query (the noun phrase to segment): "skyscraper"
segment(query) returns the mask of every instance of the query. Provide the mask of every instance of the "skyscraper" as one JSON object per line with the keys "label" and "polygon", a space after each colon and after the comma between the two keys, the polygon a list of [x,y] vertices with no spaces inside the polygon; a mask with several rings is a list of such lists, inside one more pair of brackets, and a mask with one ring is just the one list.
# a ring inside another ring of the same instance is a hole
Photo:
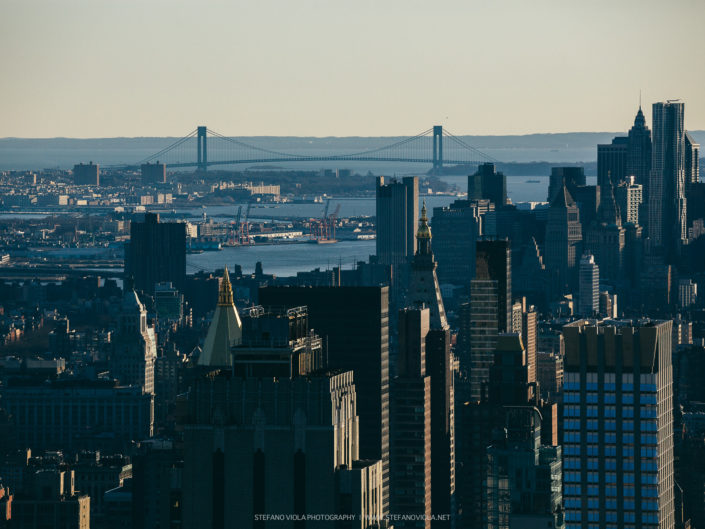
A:
{"label": "skyscraper", "polygon": [[648,233],[651,240],[651,248],[662,248],[664,255],[671,260],[680,253],[680,247],[687,242],[687,228],[685,184],[685,150],[684,103],[677,101],[653,103],[653,138],[652,161],[648,190],[649,210]]}
{"label": "skyscraper", "polygon": [[644,187],[640,184],[635,183],[636,179],[634,176],[629,176],[626,181],[619,184],[614,190],[615,199],[621,216],[622,225],[629,223],[636,225],[640,224],[640,216],[641,206],[643,202],[643,191]]}
{"label": "skyscraper", "polygon": [[400,265],[409,261],[414,255],[416,248],[416,241],[415,236],[419,210],[418,177],[404,177],[401,182],[395,179],[385,184],[385,178],[380,176],[377,180],[376,193],[376,253],[379,263],[389,265]]}
{"label": "skyscraper", "polygon": [[477,241],[476,250],[476,264],[475,278],[479,280],[490,280],[497,281],[498,302],[497,313],[498,328],[500,332],[512,332],[512,310],[511,245],[510,240],[483,240]]}
{"label": "skyscraper", "polygon": [[432,223],[434,235],[433,244],[433,250],[438,266],[437,272],[438,280],[441,285],[448,284],[469,288],[469,282],[474,277],[476,240],[482,233],[482,219],[484,214],[495,206],[488,201],[473,201],[457,200],[447,207],[434,207]]}
{"label": "skyscraper", "polygon": [[591,527],[620,528],[674,528],[673,421],[671,346],[671,321],[607,321],[599,322],[580,320],[563,327],[566,349],[565,361],[563,446],[564,456],[564,504],[567,529],[586,529]]}
{"label": "skyscraper", "polygon": [[180,291],[184,291],[186,272],[186,229],[184,223],[160,223],[158,214],[146,213],[143,222],[131,222],[130,239],[125,248],[125,275],[133,279],[135,289],[152,294],[155,284],[161,282],[170,282]]}
{"label": "skyscraper", "polygon": [[432,250],[431,241],[432,237],[424,203],[417,233],[417,250],[411,264],[411,280],[406,305],[414,307],[428,307],[430,313],[429,324],[430,329],[426,336],[426,366],[431,382],[431,448],[432,454],[431,491],[432,513],[438,515],[448,515],[450,519],[437,521],[438,527],[454,527],[455,519],[455,452],[453,364],[450,348],[450,331],[436,274],[436,264]]}
{"label": "skyscraper", "polygon": [[421,213],[417,235],[417,251],[412,261],[412,273],[407,300],[407,306],[427,306],[430,310],[430,324],[432,329],[447,329],[448,325],[442,298],[436,274],[437,265],[431,247],[431,232],[428,222],[426,206],[424,201]]}
{"label": "skyscraper", "polygon": [[481,200],[485,199],[494,204],[495,209],[501,209],[507,204],[506,176],[501,172],[497,172],[493,163],[483,163],[478,168],[476,173],[468,176],[468,200]]}
{"label": "skyscraper", "polygon": [[559,295],[569,290],[571,286],[575,284],[575,272],[578,258],[581,252],[582,232],[578,207],[564,183],[551,202],[549,209],[546,227],[544,259],[546,268],[556,276],[557,282],[556,286]]}
{"label": "skyscraper", "polygon": [[357,397],[357,412],[360,419],[359,434],[360,458],[365,459],[381,460],[384,493],[383,512],[389,514],[389,287],[264,287],[259,289],[259,301],[262,305],[292,308],[304,305],[308,308],[308,323],[321,337],[327,345],[327,361],[329,368],[353,371]]}
{"label": "skyscraper", "polygon": [[628,142],[628,137],[615,137],[610,144],[598,144],[597,149],[597,184],[603,189],[609,180],[615,187],[626,178],[627,174]]}
{"label": "skyscraper", "polygon": [[579,282],[578,301],[576,314],[587,317],[592,317],[598,312],[599,306],[599,284],[600,270],[593,255],[589,254],[585,254],[580,258],[579,271]]}
{"label": "skyscraper", "polygon": [[537,382],[537,364],[538,342],[538,314],[533,306],[527,307],[526,302],[526,298],[522,299],[522,313],[521,336],[526,351],[528,371],[529,382]]}
{"label": "skyscraper", "polygon": [[431,379],[426,370],[426,340],[430,327],[430,312],[428,308],[407,308],[399,312],[399,361],[398,376],[393,379],[391,386],[391,440],[390,444],[391,494],[391,512],[397,514],[407,514],[417,517],[424,517],[424,520],[412,519],[395,522],[395,527],[422,527],[427,529],[431,527],[432,504],[431,499],[432,468],[431,445]]}
{"label": "skyscraper", "polygon": [[112,348],[109,364],[111,375],[119,380],[122,385],[128,385],[140,387],[144,393],[154,394],[155,383],[154,379],[157,350],[154,327],[147,325],[147,313],[134,290],[127,290],[124,295],[119,316],[119,325],[112,341]]}
{"label": "skyscraper", "polygon": [[[476,402],[481,400],[484,388],[489,380],[489,370],[492,363],[498,333],[512,331],[511,276],[511,248],[508,240],[477,240],[475,278],[471,282],[469,307],[461,312],[461,330],[458,350],[459,368],[457,388],[459,402],[471,401]],[[463,321],[469,318],[469,322]]]}
{"label": "skyscraper", "polygon": [[627,176],[634,176],[637,184],[644,186],[648,186],[652,158],[651,131],[646,125],[645,119],[640,105],[633,126],[628,132],[627,163],[626,170]]}
{"label": "skyscraper", "polygon": [[599,267],[602,279],[614,284],[622,278],[624,269],[624,255],[626,240],[625,230],[622,226],[622,218],[614,196],[612,181],[607,181],[601,191],[601,200],[597,218],[585,231],[585,240],[583,246],[584,250],[594,255],[595,261]]}
{"label": "skyscraper", "polygon": [[689,132],[685,131],[684,143],[685,149],[685,175],[686,185],[699,182],[699,157],[700,145],[696,142]]}

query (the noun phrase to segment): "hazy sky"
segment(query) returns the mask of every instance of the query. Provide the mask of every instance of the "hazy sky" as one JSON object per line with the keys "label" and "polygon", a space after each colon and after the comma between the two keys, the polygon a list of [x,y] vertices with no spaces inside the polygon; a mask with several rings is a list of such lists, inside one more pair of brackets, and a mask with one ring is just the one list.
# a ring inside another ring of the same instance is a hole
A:
{"label": "hazy sky", "polygon": [[137,0],[0,0],[0,136],[33,137],[180,136],[202,124],[227,135],[296,135],[337,136],[411,135],[440,123],[456,134],[506,134],[544,132],[627,130],[633,120],[641,88],[648,121],[652,101],[680,98],[686,102],[686,128],[705,129],[705,0],[227,0],[221,1]]}

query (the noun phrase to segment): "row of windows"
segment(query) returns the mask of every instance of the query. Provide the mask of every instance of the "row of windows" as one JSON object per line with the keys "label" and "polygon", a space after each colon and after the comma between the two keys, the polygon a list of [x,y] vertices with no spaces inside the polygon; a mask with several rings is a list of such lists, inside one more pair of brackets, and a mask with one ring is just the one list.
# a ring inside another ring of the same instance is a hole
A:
{"label": "row of windows", "polygon": [[[656,375],[649,373],[641,373],[638,380],[641,388],[648,387],[656,387],[655,383]],[[625,372],[621,374],[620,381],[624,384],[634,385],[635,379],[634,374],[629,372]],[[565,375],[567,380],[574,383],[579,383],[581,379],[580,373],[572,371],[567,371]],[[584,376],[586,383],[597,383],[600,379],[598,373],[594,372],[587,372]],[[605,372],[602,377],[605,384],[610,383],[614,384],[617,380],[617,376],[616,373],[610,372]]]}
{"label": "row of windows", "polygon": [[[580,403],[581,401],[579,392],[567,390],[564,385],[564,402],[569,404]],[[640,404],[653,405],[657,405],[657,397],[655,394],[645,393],[641,393],[639,400]],[[589,404],[596,404],[599,402],[598,393],[594,392],[588,392],[585,396],[585,402]],[[617,401],[616,394],[609,392],[603,392],[605,404],[615,404]],[[634,404],[635,402],[634,394],[630,393],[622,393],[622,397],[621,402],[624,404]]]}
{"label": "row of windows", "polygon": [[[579,458],[571,457],[566,457],[564,460],[564,469],[581,469],[581,461]],[[592,457],[587,459],[587,470],[599,470],[599,459]],[[604,460],[604,466],[605,470],[616,470],[617,466],[617,463],[616,459],[608,458]],[[632,466],[633,468],[633,462],[631,462]]]}
{"label": "row of windows", "polygon": [[[574,511],[568,509],[565,514],[565,518],[566,522],[582,522],[582,513],[578,510]],[[642,512],[641,522],[645,524],[651,523],[658,524],[658,514],[646,512]],[[604,520],[609,523],[617,523],[617,511],[604,511]],[[587,522],[600,522],[600,515],[602,511],[587,511]],[[624,511],[623,518],[625,523],[632,523],[636,522],[636,515],[634,512]],[[566,526],[567,529],[573,527],[578,528],[582,527],[578,524],[572,524],[568,523]],[[599,528],[599,525],[588,525],[589,529],[593,527]],[[615,527],[617,525],[607,525],[606,528]],[[624,525],[625,529],[634,526]]]}

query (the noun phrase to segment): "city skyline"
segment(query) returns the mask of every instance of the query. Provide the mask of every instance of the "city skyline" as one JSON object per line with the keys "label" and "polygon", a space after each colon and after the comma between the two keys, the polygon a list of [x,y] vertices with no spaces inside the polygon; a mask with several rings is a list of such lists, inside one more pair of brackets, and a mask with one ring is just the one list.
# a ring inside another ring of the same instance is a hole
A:
{"label": "city skyline", "polygon": [[94,3],[72,0],[65,2],[6,2],[0,9],[0,42],[7,53],[0,137],[121,137],[178,135],[198,122],[234,135],[282,135],[307,136],[404,135],[421,124],[439,123],[458,134],[508,134],[620,130],[631,120],[641,97],[647,120],[651,122],[650,102],[679,98],[687,104],[688,130],[705,129],[705,102],[697,95],[705,74],[692,67],[685,50],[701,49],[705,39],[698,27],[704,8],[696,2],[682,0],[664,12],[655,2],[624,2],[605,10],[607,2],[592,3],[589,7],[547,0],[529,5],[512,1],[493,3],[445,1],[432,7],[423,3],[329,4],[311,0],[290,5],[268,2],[244,5],[177,3],[150,2]]}

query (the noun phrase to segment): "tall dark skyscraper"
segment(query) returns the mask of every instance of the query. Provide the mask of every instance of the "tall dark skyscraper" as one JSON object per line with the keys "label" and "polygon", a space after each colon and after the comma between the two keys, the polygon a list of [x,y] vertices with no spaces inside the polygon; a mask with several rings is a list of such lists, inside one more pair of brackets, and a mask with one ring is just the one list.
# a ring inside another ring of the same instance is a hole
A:
{"label": "tall dark skyscraper", "polygon": [[615,137],[610,144],[601,144],[597,146],[597,182],[600,187],[604,188],[608,180],[615,186],[621,182],[626,178],[627,174],[628,144],[628,137]]}
{"label": "tall dark skyscraper", "polygon": [[685,171],[685,150],[684,103],[679,101],[653,103],[653,138],[652,161],[648,190],[649,209],[648,232],[652,249],[662,248],[666,256],[671,259],[680,253],[681,246],[687,242],[687,215]]}
{"label": "tall dark skyscraper", "polygon": [[636,184],[639,184],[645,187],[648,185],[651,166],[652,147],[651,142],[651,131],[646,125],[645,119],[640,105],[633,126],[628,132],[627,166],[626,168],[627,176],[634,176]]}
{"label": "tall dark skyscraper", "polygon": [[130,240],[125,249],[125,272],[127,277],[131,277],[134,283],[134,289],[153,295],[155,283],[170,282],[179,290],[183,291],[185,285],[186,271],[186,228],[184,223],[160,223],[158,214],[146,213],[143,222],[132,222]]}
{"label": "tall dark skyscraper", "polygon": [[437,522],[439,527],[454,527],[455,519],[455,466],[454,397],[452,356],[450,350],[450,332],[436,274],[436,264],[431,246],[431,233],[424,203],[421,213],[417,235],[417,251],[411,263],[411,281],[406,305],[414,307],[428,307],[430,314],[429,325],[430,329],[426,336],[426,368],[431,380],[431,446],[432,454],[431,491],[432,513],[439,515],[449,515],[450,519]]}
{"label": "tall dark skyscraper", "polygon": [[404,514],[427,517],[422,522],[417,519],[396,521],[394,526],[430,529],[432,509],[431,496],[432,471],[431,398],[431,377],[426,374],[426,341],[430,326],[430,312],[428,308],[407,308],[399,312],[399,357],[398,376],[393,379],[391,386],[391,465],[391,513]]}
{"label": "tall dark skyscraper", "polygon": [[583,529],[597,527],[666,529],[674,527],[673,401],[671,351],[672,321],[608,321],[580,320],[562,328],[565,339],[564,419],[563,444],[564,500],[566,529]]}
{"label": "tall dark skyscraper", "polygon": [[493,163],[485,163],[480,165],[475,173],[468,176],[468,200],[479,200],[486,199],[493,203],[497,210],[505,206],[507,202],[506,177],[502,172],[497,172]]}
{"label": "tall dark skyscraper", "polygon": [[380,263],[390,265],[400,265],[408,262],[414,255],[416,248],[416,241],[415,236],[419,210],[418,177],[404,177],[402,181],[394,179],[385,184],[385,177],[378,177],[376,189],[376,254]]}
{"label": "tall dark skyscraper", "polygon": [[389,513],[389,299],[389,287],[265,287],[259,289],[259,303],[268,306],[279,306],[292,308],[304,305],[308,307],[309,326],[317,332],[327,345],[327,361],[329,368],[354,371],[354,382],[357,393],[357,409],[360,425],[359,429],[360,459],[381,459],[384,489],[383,508],[385,513]]}
{"label": "tall dark skyscraper", "polygon": [[511,244],[509,240],[482,240],[477,242],[476,249],[476,265],[475,278],[479,280],[490,280],[497,281],[498,302],[497,313],[498,328],[499,332],[512,332],[512,291],[511,268]]}
{"label": "tall dark skyscraper", "polygon": [[512,331],[511,276],[511,246],[509,240],[484,240],[476,242],[476,265],[475,278],[471,281],[469,305],[461,310],[461,328],[458,347],[459,370],[456,390],[459,404],[468,401],[476,402],[480,401],[489,379],[489,371],[493,361],[498,333]]}
{"label": "tall dark skyscraper", "polygon": [[456,428],[459,519],[461,527],[475,527],[484,522],[482,503],[484,469],[486,465],[485,452],[491,430],[491,412],[486,404],[490,370],[493,364],[499,333],[512,329],[511,278],[511,248],[509,240],[484,240],[477,242],[475,278],[471,281],[470,302],[461,306],[457,353],[459,365],[456,380],[456,407],[458,411]]}

